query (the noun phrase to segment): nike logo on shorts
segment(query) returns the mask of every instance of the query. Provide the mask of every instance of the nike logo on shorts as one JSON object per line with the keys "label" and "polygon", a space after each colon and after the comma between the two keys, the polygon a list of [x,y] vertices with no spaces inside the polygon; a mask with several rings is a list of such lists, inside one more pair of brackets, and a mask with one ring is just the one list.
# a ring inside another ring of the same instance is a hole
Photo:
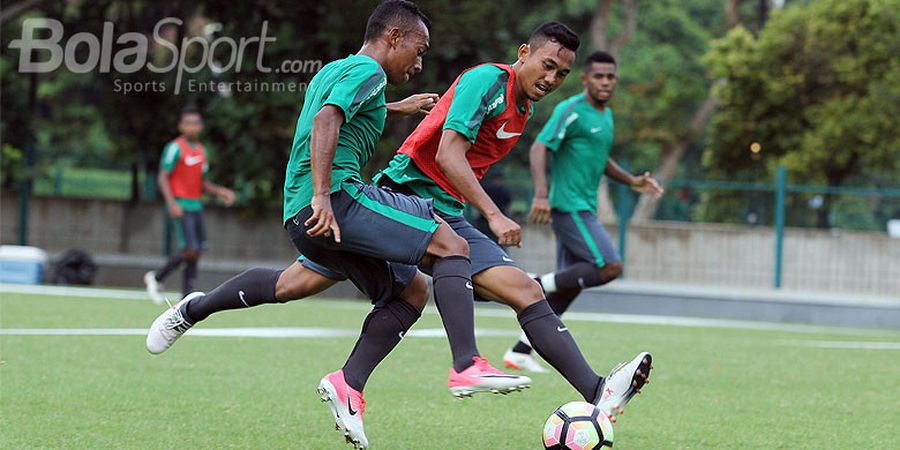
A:
{"label": "nike logo on shorts", "polygon": [[567,327],[557,327],[557,331],[561,333],[561,332],[568,331]]}
{"label": "nike logo on shorts", "polygon": [[503,261],[508,262],[513,262],[513,259],[510,258],[506,256],[503,256],[502,259]]}
{"label": "nike logo on shorts", "polygon": [[468,281],[466,283],[466,287],[469,289],[474,289],[472,283]]}

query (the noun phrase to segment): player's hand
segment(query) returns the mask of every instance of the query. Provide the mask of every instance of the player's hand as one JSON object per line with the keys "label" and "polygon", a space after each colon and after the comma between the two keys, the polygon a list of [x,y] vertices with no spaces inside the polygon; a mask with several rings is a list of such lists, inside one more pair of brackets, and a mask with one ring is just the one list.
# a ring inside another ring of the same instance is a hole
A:
{"label": "player's hand", "polygon": [[498,214],[492,218],[488,219],[488,223],[491,230],[498,238],[498,243],[502,246],[514,246],[521,247],[521,228],[519,224],[502,214]]}
{"label": "player's hand", "polygon": [[528,218],[532,223],[539,224],[549,224],[551,216],[550,214],[551,208],[548,199],[545,197],[534,197]]}
{"label": "player's hand", "polygon": [[439,98],[438,94],[430,93],[422,93],[412,95],[396,103],[396,113],[405,116],[421,113],[426,114],[435,106]]}
{"label": "player's hand", "polygon": [[235,199],[235,193],[231,189],[223,188],[223,189],[219,196],[225,207],[230,207],[234,203]]}
{"label": "player's hand", "polygon": [[655,198],[659,198],[664,194],[664,190],[658,182],[658,181],[651,177],[650,172],[646,172],[640,176],[634,178],[636,179],[631,183],[631,187],[634,191],[653,195]]}
{"label": "player's hand", "polygon": [[183,210],[180,205],[176,202],[172,202],[167,205],[168,209],[169,217],[173,219],[178,219],[183,217]]}
{"label": "player's hand", "polygon": [[335,243],[341,243],[340,230],[332,209],[330,201],[330,195],[314,195],[311,201],[311,206],[313,213],[309,219],[304,222],[304,226],[311,227],[307,230],[307,234],[312,237],[325,236],[334,236]]}

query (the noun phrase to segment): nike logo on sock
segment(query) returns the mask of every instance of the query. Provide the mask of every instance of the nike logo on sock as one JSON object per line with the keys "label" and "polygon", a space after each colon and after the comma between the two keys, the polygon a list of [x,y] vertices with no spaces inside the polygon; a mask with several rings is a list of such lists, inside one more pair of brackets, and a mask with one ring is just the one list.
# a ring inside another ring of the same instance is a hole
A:
{"label": "nike logo on sock", "polygon": [[348,409],[351,416],[355,416],[357,413],[352,407],[352,402],[350,397],[348,394]]}
{"label": "nike logo on sock", "polygon": [[250,307],[250,306],[245,300],[245,293],[243,290],[239,290],[238,294],[241,301],[246,307]]}
{"label": "nike logo on sock", "polygon": [[557,331],[560,332],[568,331],[567,327],[557,327]]}
{"label": "nike logo on sock", "polygon": [[400,331],[398,334],[400,339],[403,339],[405,334],[405,332],[404,331]]}

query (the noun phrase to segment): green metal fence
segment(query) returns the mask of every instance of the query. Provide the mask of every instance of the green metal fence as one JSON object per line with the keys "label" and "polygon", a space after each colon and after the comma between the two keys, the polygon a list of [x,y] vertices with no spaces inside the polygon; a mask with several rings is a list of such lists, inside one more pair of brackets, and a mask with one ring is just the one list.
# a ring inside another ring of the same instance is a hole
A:
{"label": "green metal fence", "polygon": [[[663,201],[670,200],[681,188],[708,197],[695,202],[697,208],[708,207],[711,195],[726,197],[736,194],[744,205],[753,205],[749,209],[741,210],[740,206],[732,209],[747,214],[733,217],[744,219],[729,221],[754,225],[772,225],[775,235],[773,286],[778,289],[782,286],[783,261],[783,246],[786,226],[804,227],[817,226],[808,219],[824,208],[833,208],[843,199],[851,198],[869,206],[862,215],[868,220],[857,219],[856,224],[852,220],[828,224],[828,228],[877,231],[886,232],[887,219],[900,219],[900,187],[842,187],[795,184],[788,183],[788,171],[782,166],[777,169],[773,183],[678,179],[660,180],[667,190]],[[618,237],[621,255],[626,255],[627,235],[627,226],[633,214],[637,195],[624,185],[616,184],[615,204],[619,222]],[[694,221],[704,221],[690,212],[681,220]],[[657,212],[655,219],[672,219]]]}

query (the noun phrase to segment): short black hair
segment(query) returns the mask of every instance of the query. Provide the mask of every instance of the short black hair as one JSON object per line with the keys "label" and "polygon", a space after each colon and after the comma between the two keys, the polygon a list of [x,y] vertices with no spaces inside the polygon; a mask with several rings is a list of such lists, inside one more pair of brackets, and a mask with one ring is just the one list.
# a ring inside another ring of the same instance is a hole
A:
{"label": "short black hair", "polygon": [[199,109],[194,106],[187,106],[183,108],[182,109],[179,116],[181,118],[182,118],[186,115],[196,114],[201,116],[202,118],[202,115]]}
{"label": "short black hair", "polygon": [[609,63],[615,65],[617,65],[615,58],[610,54],[604,51],[599,51],[599,50],[590,54],[585,62],[585,69],[588,69],[592,63]]}
{"label": "short black hair", "polygon": [[535,29],[528,41],[528,45],[533,49],[537,49],[548,41],[555,42],[568,49],[574,52],[580,47],[580,41],[577,35],[567,26],[559,22],[551,21],[542,24]]}
{"label": "short black hair", "polygon": [[396,26],[404,31],[412,29],[420,20],[429,31],[431,27],[431,22],[415,3],[404,0],[386,0],[376,7],[368,19],[364,39],[365,43],[371,41],[379,36],[390,26]]}

